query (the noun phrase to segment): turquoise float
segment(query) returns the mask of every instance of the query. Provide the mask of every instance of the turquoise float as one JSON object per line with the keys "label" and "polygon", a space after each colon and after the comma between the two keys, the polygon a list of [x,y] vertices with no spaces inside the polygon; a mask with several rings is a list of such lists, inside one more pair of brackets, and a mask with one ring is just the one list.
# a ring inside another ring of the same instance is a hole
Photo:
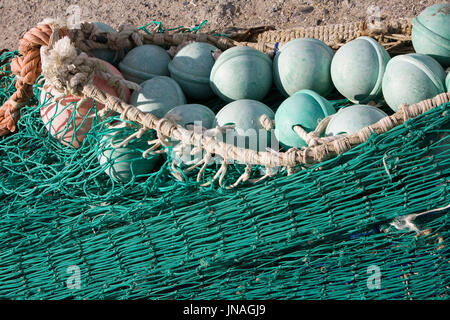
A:
{"label": "turquoise float", "polygon": [[382,86],[384,98],[386,102],[392,110],[397,111],[401,103],[405,103],[409,105],[431,98],[440,93],[445,92],[445,71],[439,63],[428,55],[413,53],[394,57],[388,64],[384,77]]}
{"label": "turquoise float", "polygon": [[331,77],[335,87],[340,93],[354,103],[365,103],[378,100],[381,96],[382,80],[385,69],[390,57],[386,50],[375,40],[369,37],[363,36],[349,42],[340,48],[334,55],[331,65]]}
{"label": "turquoise float", "polygon": [[307,132],[313,131],[321,120],[328,116],[333,115],[336,111],[330,102],[315,92],[310,90],[302,90],[297,92],[282,103],[277,110],[275,114],[275,135],[280,143],[285,147],[292,147],[299,148],[307,146],[307,143],[302,139],[297,134],[293,129],[294,126],[299,125]]}
{"label": "turquoise float", "polygon": [[217,113],[216,118],[217,123],[220,127],[227,126],[232,126],[235,128],[227,130],[225,134],[219,138],[228,143],[242,148],[260,151],[265,151],[266,147],[271,147],[272,138],[271,136],[271,132],[265,130],[260,122],[261,116],[266,115],[268,119],[274,120],[274,112],[266,105],[258,101],[247,99],[242,99],[230,103],[225,106]]}
{"label": "turquoise float", "polygon": [[169,63],[168,67],[172,78],[177,81],[187,96],[194,99],[203,100],[213,97],[214,95],[210,85],[210,77],[211,71],[215,62],[213,58],[212,54],[217,48],[211,44],[200,42],[195,42],[185,46],[174,56],[173,60]]}
{"label": "turquoise float", "polygon": [[134,82],[139,83],[157,76],[168,76],[169,74],[168,65],[170,61],[170,57],[164,49],[156,45],[142,45],[135,48],[128,52],[124,59],[119,63],[119,68],[123,75],[126,79]]}
{"label": "turquoise float", "polygon": [[429,55],[435,59],[445,67],[450,66],[450,3],[442,3],[430,6],[420,13],[417,17],[412,20],[412,32],[411,37],[413,46],[416,52]]}
{"label": "turquoise float", "polygon": [[139,92],[135,91],[131,96],[130,103],[142,111],[147,113],[151,113],[161,119],[168,111],[177,106],[186,104],[186,99],[182,90],[176,81],[169,77],[165,76],[158,76],[141,83],[142,90]]}
{"label": "turquoise float", "polygon": [[[170,110],[165,116],[167,118],[174,118],[178,124],[183,127],[196,132],[201,133],[203,129],[210,129],[216,126],[215,113],[206,106],[199,104],[184,104],[176,107]],[[191,165],[201,160],[203,156],[202,150],[199,150],[192,155],[191,152],[195,146],[184,146],[180,143],[177,143],[173,146],[171,155],[173,160],[178,164]]]}
{"label": "turquoise float", "polygon": [[100,147],[102,151],[99,158],[100,165],[108,164],[105,173],[109,175],[112,179],[119,182],[126,183],[130,182],[133,178],[137,179],[140,176],[150,173],[157,163],[159,159],[159,155],[149,155],[148,158],[143,158],[142,153],[149,148],[147,141],[155,139],[153,138],[154,132],[148,132],[142,137],[138,139],[137,138],[128,143],[128,145],[124,147],[115,148],[117,145],[135,131],[128,130],[121,124],[103,136],[100,142]]}
{"label": "turquoise float", "polygon": [[188,125],[193,125],[200,126],[206,128],[210,128],[214,126],[215,122],[215,114],[211,109],[206,106],[199,104],[183,104],[185,105],[180,105],[172,109],[166,113],[165,117],[174,118],[178,124],[184,127]]}
{"label": "turquoise float", "polygon": [[329,94],[333,88],[330,71],[331,62],[334,54],[333,50],[323,42],[317,39],[306,38],[292,40],[285,44],[277,53],[274,59],[273,70],[273,74],[274,82],[278,89],[286,96],[292,95],[298,91],[304,89],[310,89],[321,95],[325,96]]}
{"label": "turquoise float", "polygon": [[[90,52],[93,56],[99,59],[101,59],[110,63],[110,64],[114,64],[116,62],[115,58],[116,54],[114,50],[101,48],[99,49],[92,49]],[[112,27],[104,23],[100,22],[94,22],[94,23],[98,29],[102,32],[106,32],[113,33],[117,31],[112,28]]]}
{"label": "turquoise float", "polygon": [[212,69],[210,77],[211,87],[216,94],[222,99],[229,102],[236,100],[243,99],[262,100],[266,95],[270,89],[272,84],[272,60],[265,54],[255,49],[245,46],[237,46],[224,51],[216,61]]}
{"label": "turquoise float", "polygon": [[340,109],[337,113],[333,115],[326,129],[325,134],[326,136],[330,136],[342,134],[352,134],[357,132],[361,129],[377,122],[383,118],[387,116],[387,114],[381,110],[373,106],[365,105],[354,105]]}

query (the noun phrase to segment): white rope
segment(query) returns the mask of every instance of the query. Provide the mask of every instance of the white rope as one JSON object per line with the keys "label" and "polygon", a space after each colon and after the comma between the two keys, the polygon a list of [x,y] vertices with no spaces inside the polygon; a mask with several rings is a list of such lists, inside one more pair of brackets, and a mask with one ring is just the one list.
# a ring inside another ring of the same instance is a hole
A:
{"label": "white rope", "polygon": [[421,232],[413,222],[417,217],[434,212],[446,210],[450,208],[450,204],[447,204],[449,205],[439,208],[433,209],[423,212],[415,214],[412,214],[395,218],[391,223],[392,226],[399,230],[407,229],[410,231],[414,231],[417,233]]}

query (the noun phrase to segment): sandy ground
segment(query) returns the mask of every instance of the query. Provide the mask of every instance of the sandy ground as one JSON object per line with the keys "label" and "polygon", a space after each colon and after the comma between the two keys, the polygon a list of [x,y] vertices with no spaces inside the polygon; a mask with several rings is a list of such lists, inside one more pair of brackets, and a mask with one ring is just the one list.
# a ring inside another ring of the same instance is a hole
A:
{"label": "sandy ground", "polygon": [[102,21],[116,28],[121,24],[128,23],[140,26],[152,21],[162,21],[164,27],[174,27],[182,25],[190,27],[200,23],[204,20],[208,20],[204,31],[222,31],[230,27],[248,27],[266,25],[271,25],[278,29],[289,28],[300,26],[311,26],[340,23],[366,19],[377,11],[370,7],[376,5],[382,18],[412,17],[420,13],[426,6],[445,1],[421,0],[363,0],[359,1],[351,0],[302,1],[296,0],[236,0],[232,1],[222,0],[217,1],[207,0],[117,0],[112,1],[96,0],[67,1],[63,0],[26,0],[22,2],[14,0],[0,0],[0,48],[16,49],[21,35],[46,17],[63,18],[74,17],[74,12],[79,12],[80,20],[85,21]]}

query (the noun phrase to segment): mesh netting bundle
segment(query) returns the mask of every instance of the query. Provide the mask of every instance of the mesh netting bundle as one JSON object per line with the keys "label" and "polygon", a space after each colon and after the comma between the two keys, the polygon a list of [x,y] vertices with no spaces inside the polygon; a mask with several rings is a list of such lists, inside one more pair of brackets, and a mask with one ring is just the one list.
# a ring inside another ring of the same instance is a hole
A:
{"label": "mesh netting bundle", "polygon": [[[121,120],[119,116],[102,118],[92,109],[93,127],[78,149],[65,146],[51,136],[40,117],[39,110],[49,102],[41,97],[42,79],[38,79],[33,88],[34,98],[21,112],[17,133],[0,138],[0,244],[0,297],[33,299],[46,298],[128,299],[135,298],[166,299],[269,299],[277,298],[302,299],[448,299],[450,274],[448,250],[448,178],[450,174],[449,103],[445,103],[382,134],[373,134],[368,141],[337,157],[301,170],[287,177],[280,173],[274,177],[254,185],[246,184],[230,190],[213,185],[202,188],[193,175],[186,174],[181,182],[170,174],[170,156],[162,156],[156,170],[125,183],[117,182],[105,173],[111,164],[100,165],[98,159],[104,148],[100,142],[112,122]],[[7,74],[1,79],[0,96],[2,105],[14,91],[14,76]],[[230,166],[226,179],[230,184],[242,175],[245,166],[236,164]],[[381,271],[381,285],[375,290],[368,285],[373,265]],[[71,265],[79,268],[81,279],[79,288],[70,288]],[[283,98],[271,93],[265,103],[275,110]],[[207,168],[203,176],[211,176],[220,168],[219,162]],[[10,52],[1,56],[2,65],[16,54]],[[216,99],[207,103],[214,111],[221,107]],[[336,108],[346,104],[347,100],[334,100]],[[253,166],[252,171],[256,175],[265,168]]]}

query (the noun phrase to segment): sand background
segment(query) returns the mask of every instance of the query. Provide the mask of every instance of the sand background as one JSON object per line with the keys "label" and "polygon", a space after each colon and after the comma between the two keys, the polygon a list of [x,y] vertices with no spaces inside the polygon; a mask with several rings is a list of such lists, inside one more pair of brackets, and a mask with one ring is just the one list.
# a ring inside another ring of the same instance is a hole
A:
{"label": "sand background", "polygon": [[100,21],[108,24],[116,28],[125,23],[131,23],[137,26],[141,26],[151,21],[162,21],[164,27],[176,27],[182,25],[188,27],[194,26],[205,20],[209,20],[202,31],[223,31],[230,27],[242,28],[265,25],[273,26],[278,29],[283,29],[301,26],[312,26],[342,23],[366,19],[372,14],[369,8],[374,5],[378,7],[382,19],[417,16],[427,6],[445,1],[421,0],[388,0],[370,1],[340,0],[310,1],[288,0],[237,0],[233,1],[221,0],[217,1],[205,0],[117,0],[113,1],[97,0],[54,0],[27,0],[23,1],[7,0],[0,0],[0,49],[6,48],[12,50],[17,48],[20,36],[46,17],[67,19],[75,11],[68,9],[71,5],[79,6],[80,21]]}

